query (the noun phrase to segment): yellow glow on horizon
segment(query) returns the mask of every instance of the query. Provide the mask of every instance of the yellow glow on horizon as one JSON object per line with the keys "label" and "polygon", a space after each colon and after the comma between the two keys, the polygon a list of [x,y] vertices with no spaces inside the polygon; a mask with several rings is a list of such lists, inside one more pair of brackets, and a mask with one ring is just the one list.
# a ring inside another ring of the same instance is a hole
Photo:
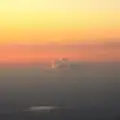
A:
{"label": "yellow glow on horizon", "polygon": [[119,9],[120,1],[118,0],[1,0],[0,3],[0,13],[1,17],[0,22],[0,43],[31,43],[29,42],[36,43],[49,42],[53,41],[58,42],[64,42],[85,41],[89,41],[94,40],[98,41],[105,40],[105,38],[120,38],[120,7]]}

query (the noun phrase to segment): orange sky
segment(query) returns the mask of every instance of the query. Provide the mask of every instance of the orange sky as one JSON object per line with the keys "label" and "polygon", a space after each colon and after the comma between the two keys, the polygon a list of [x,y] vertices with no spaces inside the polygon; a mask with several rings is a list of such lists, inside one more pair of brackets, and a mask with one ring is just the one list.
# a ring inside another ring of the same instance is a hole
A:
{"label": "orange sky", "polygon": [[[56,43],[77,43],[75,42],[84,43],[102,43],[107,42],[111,39],[119,42],[120,38],[120,1],[118,0],[0,0],[0,16],[1,14],[0,23],[0,45],[15,44],[38,44],[55,42]],[[1,61],[8,61],[9,58],[12,61],[26,61],[30,61],[30,59],[34,61],[35,59],[39,61],[39,52],[35,51],[29,51],[25,52],[26,50],[22,50],[21,48],[17,48],[10,52],[11,48],[6,48],[5,52],[0,54],[1,56]],[[101,59],[104,57],[98,58],[91,57],[91,55],[96,56],[94,53],[79,50],[84,57],[80,59]],[[68,53],[64,51],[60,53],[51,53],[48,51],[44,51],[41,56],[49,56],[49,55],[58,57],[56,55],[64,56],[68,55]],[[80,58],[76,51],[74,54],[70,53],[69,52],[69,57],[78,59]],[[116,54],[111,54],[116,58],[114,59],[118,59]],[[116,53],[120,52],[118,50]],[[88,51],[90,50],[87,48]]]}
{"label": "orange sky", "polygon": [[66,57],[72,61],[76,60],[79,61],[120,61],[120,54],[119,56],[120,50],[120,43],[118,43],[113,45],[109,44],[89,44],[83,45],[85,44],[79,45],[56,45],[25,45],[1,46],[0,49],[0,63],[33,63],[37,62],[37,63],[42,61],[49,62],[54,61],[52,60],[60,58],[62,57]]}

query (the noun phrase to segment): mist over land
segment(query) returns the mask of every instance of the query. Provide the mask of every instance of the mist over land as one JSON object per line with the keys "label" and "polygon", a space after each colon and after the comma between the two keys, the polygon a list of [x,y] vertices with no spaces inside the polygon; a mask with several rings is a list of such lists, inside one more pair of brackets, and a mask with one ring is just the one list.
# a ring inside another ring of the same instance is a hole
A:
{"label": "mist over land", "polygon": [[[62,69],[56,70],[58,69],[52,70],[51,66],[47,64],[43,64],[39,63],[40,64],[22,65],[24,66],[19,65],[13,66],[14,65],[5,66],[1,65],[0,70],[0,116],[2,120],[19,120],[23,119],[28,120],[36,120],[40,119],[47,120],[64,120],[68,119],[73,120],[80,120],[78,119],[86,120],[90,119],[95,120],[118,120],[120,113],[120,96],[119,98],[120,90],[120,62],[72,62],[71,65],[71,69],[66,70]],[[35,114],[20,112],[32,106],[48,106],[63,107],[48,113],[43,113]]]}

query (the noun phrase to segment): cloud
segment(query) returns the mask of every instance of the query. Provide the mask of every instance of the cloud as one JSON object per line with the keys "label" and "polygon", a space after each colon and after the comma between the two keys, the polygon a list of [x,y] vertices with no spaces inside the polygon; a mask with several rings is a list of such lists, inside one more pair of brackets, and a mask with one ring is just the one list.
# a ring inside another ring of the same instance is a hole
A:
{"label": "cloud", "polygon": [[24,111],[33,112],[42,112],[47,111],[47,112],[58,108],[55,106],[33,106],[29,108]]}
{"label": "cloud", "polygon": [[69,60],[66,58],[62,58],[58,60],[57,60],[52,63],[52,68],[68,68],[69,66]]}

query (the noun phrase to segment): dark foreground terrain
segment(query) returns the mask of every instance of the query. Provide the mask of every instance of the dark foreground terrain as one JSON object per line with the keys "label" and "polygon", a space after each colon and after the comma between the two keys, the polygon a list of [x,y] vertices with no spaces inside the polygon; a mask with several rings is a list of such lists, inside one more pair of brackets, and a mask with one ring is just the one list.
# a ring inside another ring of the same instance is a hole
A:
{"label": "dark foreground terrain", "polygon": [[70,109],[64,109],[54,110],[48,113],[30,113],[20,112],[5,114],[5,113],[0,115],[0,119],[3,120],[90,120],[88,119],[97,120],[119,120],[119,116],[115,116],[115,113],[111,113],[113,112],[109,110],[100,109],[90,108],[70,108],[72,109],[68,108]]}
{"label": "dark foreground terrain", "polygon": [[[1,66],[0,71],[0,120],[120,120],[120,63],[78,63],[72,66],[70,70],[43,70],[40,65],[30,66]],[[29,112],[23,111],[32,106],[45,106],[56,106],[59,108],[48,112]]]}

